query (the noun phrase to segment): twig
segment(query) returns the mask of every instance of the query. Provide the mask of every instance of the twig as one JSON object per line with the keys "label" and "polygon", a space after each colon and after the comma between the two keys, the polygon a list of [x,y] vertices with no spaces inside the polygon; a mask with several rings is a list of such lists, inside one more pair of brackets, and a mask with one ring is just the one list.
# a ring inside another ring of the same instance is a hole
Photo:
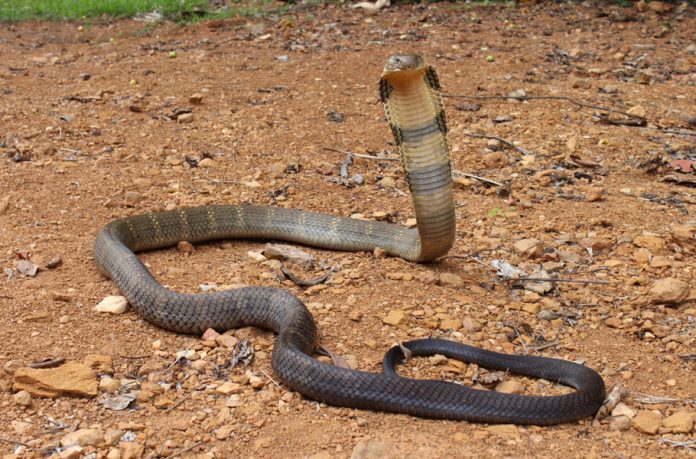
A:
{"label": "twig", "polygon": [[55,358],[57,359],[43,360],[45,361],[34,362],[26,364],[26,368],[27,367],[35,369],[52,368],[57,367],[61,365],[65,362],[65,358]]}
{"label": "twig", "polygon": [[334,272],[334,269],[329,270],[328,272],[318,278],[306,280],[301,279],[296,276],[281,264],[281,268],[280,269],[283,274],[296,285],[303,287],[312,286],[324,283],[328,280],[329,276]]}
{"label": "twig", "polygon": [[516,145],[512,142],[496,136],[480,134],[466,133],[464,135],[469,137],[476,138],[481,138],[497,140],[503,144],[511,148],[516,150],[524,155],[532,155],[532,153],[525,149]]}
{"label": "twig", "polygon": [[169,458],[173,458],[181,455],[189,451],[190,451],[198,446],[204,442],[200,441],[193,444],[188,447],[182,449],[172,454]]}
{"label": "twig", "polygon": [[59,148],[58,151],[62,151],[76,154],[82,153],[80,152],[82,151],[73,149],[65,148]]}
{"label": "twig", "polygon": [[634,392],[631,395],[633,399],[641,403],[648,404],[676,403],[686,402],[689,403],[696,403],[696,400],[681,399],[668,397],[654,396],[652,395]]}
{"label": "twig", "polygon": [[31,446],[28,444],[17,440],[13,440],[3,437],[0,436],[0,441],[3,441],[7,443],[18,444],[26,447],[28,448]]}
{"label": "twig", "polygon": [[471,99],[513,99],[521,101],[530,100],[563,100],[574,104],[578,106],[588,108],[606,111],[610,113],[617,113],[630,118],[645,119],[639,116],[607,107],[584,103],[572,98],[565,96],[474,96],[451,94],[445,94],[443,97]]}
{"label": "twig", "polygon": [[596,280],[568,279],[550,278],[524,277],[517,278],[506,278],[506,280],[519,281],[545,282],[562,282],[569,283],[592,284],[598,284],[607,285],[612,284],[608,281]]}
{"label": "twig", "polygon": [[452,172],[453,174],[475,179],[485,183],[488,183],[502,188],[503,184],[499,182],[493,180],[478,176],[468,173],[457,170],[453,170]]}
{"label": "twig", "polygon": [[262,369],[259,369],[259,371],[265,375],[272,383],[280,389],[282,389],[282,386],[269,375]]}
{"label": "twig", "polygon": [[321,147],[325,150],[344,154],[353,156],[353,157],[371,160],[386,161],[399,161],[401,158],[387,157],[380,157],[372,155],[361,154],[352,152],[345,150],[336,149],[331,147]]}
{"label": "twig", "polygon": [[671,446],[678,447],[683,447],[689,449],[696,449],[696,440],[677,441],[663,437],[660,437],[659,442],[667,444]]}
{"label": "twig", "polygon": [[191,393],[189,393],[183,397],[178,401],[171,406],[165,409],[164,412],[168,412],[173,410],[175,409],[191,397]]}
{"label": "twig", "polygon": [[547,343],[540,345],[535,346],[531,346],[530,345],[529,350],[534,351],[539,351],[544,350],[548,348],[553,347],[560,345],[560,341],[554,341],[552,342]]}

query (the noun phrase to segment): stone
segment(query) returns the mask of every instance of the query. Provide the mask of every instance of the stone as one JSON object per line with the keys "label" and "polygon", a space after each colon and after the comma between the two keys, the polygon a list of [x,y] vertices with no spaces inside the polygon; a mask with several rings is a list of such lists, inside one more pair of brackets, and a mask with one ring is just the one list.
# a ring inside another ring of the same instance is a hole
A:
{"label": "stone", "polygon": [[215,341],[215,340],[220,334],[212,328],[207,328],[203,334],[201,339],[204,341]]}
{"label": "stone", "polygon": [[62,446],[66,447],[74,445],[85,446],[100,446],[104,441],[104,433],[99,429],[79,429],[68,434],[61,438],[60,442]]}
{"label": "stone", "polygon": [[632,426],[637,430],[644,433],[653,435],[657,433],[662,424],[662,415],[657,411],[644,410],[637,413],[636,415],[632,420]]}
{"label": "stone", "polygon": [[611,412],[612,416],[624,416],[628,418],[628,419],[632,419],[636,415],[635,411],[624,403],[620,401],[614,408]]}
{"label": "stone", "polygon": [[662,236],[645,231],[641,235],[634,237],[633,244],[639,247],[645,248],[653,251],[657,251],[663,248],[666,244],[665,240]]}
{"label": "stone", "polygon": [[514,250],[518,253],[524,257],[530,258],[534,258],[538,257],[543,254],[544,247],[542,241],[535,239],[524,239],[514,242]]}
{"label": "stone", "polygon": [[74,445],[60,451],[57,455],[50,457],[56,457],[59,459],[75,459],[81,457],[83,452],[83,448],[78,445]]}
{"label": "stone", "polygon": [[121,452],[118,448],[111,448],[107,454],[105,459],[122,459]]}
{"label": "stone", "polygon": [[240,393],[242,391],[242,387],[240,384],[229,381],[227,381],[216,388],[216,392],[224,395],[228,395],[236,393]]}
{"label": "stone", "polygon": [[593,187],[587,192],[586,199],[589,202],[597,202],[603,200],[604,195],[605,191],[604,188],[598,187]]}
{"label": "stone", "polygon": [[201,105],[203,100],[203,95],[199,93],[193,93],[189,98],[189,102],[193,105]]}
{"label": "stone", "polygon": [[686,434],[690,433],[693,428],[696,421],[696,412],[690,412],[685,410],[681,410],[669,416],[663,420],[663,426],[666,431],[670,433],[682,433]]}
{"label": "stone", "polygon": [[96,305],[94,309],[98,312],[105,312],[115,314],[122,314],[126,312],[128,308],[128,300],[123,296],[106,296],[100,303]]}
{"label": "stone", "polygon": [[463,287],[464,285],[464,281],[462,277],[456,274],[450,273],[441,273],[438,277],[437,281],[438,285],[456,288]]}
{"label": "stone", "polygon": [[113,393],[117,391],[121,386],[120,381],[110,377],[104,377],[100,379],[98,387],[100,391],[109,393]]}
{"label": "stone", "polygon": [[21,368],[16,371],[13,378],[13,390],[25,390],[34,395],[51,398],[63,395],[95,397],[98,393],[98,382],[95,371],[87,364],[76,362],[70,362],[55,368],[40,369],[26,368]]}
{"label": "stone", "polygon": [[234,336],[226,334],[222,334],[217,336],[214,341],[220,346],[224,347],[228,349],[233,349],[237,344],[239,340]]}
{"label": "stone", "polygon": [[523,391],[523,386],[517,381],[511,380],[507,380],[501,382],[496,385],[495,390],[496,392],[512,394],[521,394]]}
{"label": "stone", "polygon": [[625,416],[612,416],[609,420],[609,430],[614,431],[625,431],[629,429],[631,425],[631,419]]}
{"label": "stone", "polygon": [[214,159],[206,157],[202,159],[198,162],[198,166],[202,168],[213,168],[217,167],[217,163]]}
{"label": "stone", "polygon": [[193,113],[181,113],[177,118],[177,122],[182,124],[186,124],[191,123],[194,121],[194,117]]}
{"label": "stone", "polygon": [[651,304],[679,304],[689,297],[691,290],[688,284],[684,281],[673,278],[667,278],[656,280],[649,292],[649,296]]}
{"label": "stone", "polygon": [[13,401],[18,405],[27,407],[32,405],[32,394],[25,390],[21,390],[13,395]]}
{"label": "stone", "polygon": [[675,224],[671,226],[671,234],[674,240],[681,243],[692,243],[696,242],[696,223],[692,224],[686,223],[688,224]]}
{"label": "stone", "polygon": [[268,258],[293,263],[306,269],[311,269],[314,262],[314,258],[311,254],[293,246],[282,244],[266,244],[263,255]]}
{"label": "stone", "polygon": [[121,448],[121,455],[122,459],[142,459],[144,452],[144,446],[138,443],[132,442],[123,442],[120,444]]}
{"label": "stone", "polygon": [[214,434],[217,440],[223,441],[229,438],[232,433],[233,433],[234,429],[234,425],[232,424],[229,424],[222,426],[215,430]]}
{"label": "stone", "polygon": [[120,429],[110,429],[105,432],[104,437],[104,441],[106,445],[115,446],[124,435],[124,431]]}
{"label": "stone", "polygon": [[140,201],[142,197],[138,192],[132,191],[127,191],[124,196],[125,201],[127,205],[132,205],[136,204]]}
{"label": "stone", "polygon": [[536,315],[540,312],[542,306],[538,303],[525,303],[521,306],[523,311],[531,314]]}
{"label": "stone", "polygon": [[381,320],[386,324],[395,326],[401,323],[404,319],[405,315],[404,311],[398,310],[392,310]]}

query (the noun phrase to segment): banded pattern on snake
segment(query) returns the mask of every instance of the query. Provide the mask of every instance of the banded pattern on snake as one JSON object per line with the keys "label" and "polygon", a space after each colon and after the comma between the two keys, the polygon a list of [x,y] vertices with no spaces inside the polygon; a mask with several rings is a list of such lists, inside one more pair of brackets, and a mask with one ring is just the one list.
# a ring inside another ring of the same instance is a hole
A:
{"label": "banded pattern on snake", "polygon": [[507,394],[478,390],[443,381],[415,380],[398,376],[393,368],[401,356],[399,348],[393,349],[385,356],[384,374],[345,369],[320,362],[312,357],[319,344],[319,333],[310,313],[301,301],[286,291],[267,287],[249,287],[215,293],[191,294],[173,292],[158,283],[134,252],[172,246],[183,240],[191,242],[233,238],[278,239],[334,250],[367,251],[380,247],[392,255],[419,262],[429,261],[446,254],[455,240],[455,219],[446,123],[436,71],[417,54],[393,55],[387,60],[380,84],[380,93],[393,134],[397,142],[413,199],[418,224],[417,229],[379,222],[369,222],[292,209],[241,205],[211,205],[125,217],[107,224],[97,236],[93,251],[95,261],[101,270],[112,279],[133,306],[145,319],[167,330],[185,333],[200,333],[208,328],[223,330],[245,326],[263,327],[279,333],[271,356],[273,369],[286,385],[310,398],[335,405],[403,413],[426,417],[468,420],[477,422],[549,425],[577,420],[595,413],[603,401],[605,390],[601,377],[589,368],[567,361],[538,357],[500,354],[437,338],[404,343],[416,355],[438,353],[488,367],[546,379],[575,387],[575,393],[544,397]]}

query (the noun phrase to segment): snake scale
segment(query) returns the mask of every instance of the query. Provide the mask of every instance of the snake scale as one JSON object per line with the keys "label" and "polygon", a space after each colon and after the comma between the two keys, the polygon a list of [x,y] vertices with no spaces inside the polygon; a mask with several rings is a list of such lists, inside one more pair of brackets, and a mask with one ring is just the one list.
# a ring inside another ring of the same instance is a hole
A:
{"label": "snake scale", "polygon": [[284,384],[309,398],[334,405],[409,414],[422,417],[466,420],[476,422],[548,425],[574,421],[594,414],[603,402],[605,391],[603,380],[595,371],[578,364],[558,359],[500,354],[441,339],[424,339],[403,344],[416,355],[441,354],[489,368],[538,377],[574,387],[573,393],[552,396],[529,396],[480,390],[445,381],[412,379],[398,376],[393,368],[403,356],[398,346],[385,355],[383,374],[346,369],[321,362],[312,357],[319,344],[319,333],[311,314],[299,299],[282,289],[256,286],[212,293],[192,294],[174,292],[160,285],[134,252],[173,246],[183,240],[191,242],[233,238],[278,239],[329,249],[351,251],[371,251],[379,246],[391,255],[418,262],[426,262],[446,253],[454,242],[455,220],[446,123],[438,78],[434,69],[417,54],[393,55],[387,60],[380,83],[380,94],[391,129],[398,146],[412,195],[418,224],[415,229],[382,222],[372,222],[291,209],[242,205],[211,205],[131,216],[108,223],[97,236],[93,251],[94,258],[101,271],[111,278],[133,307],[148,321],[167,330],[198,335],[208,328],[222,330],[255,325],[278,333],[272,354],[272,367]]}

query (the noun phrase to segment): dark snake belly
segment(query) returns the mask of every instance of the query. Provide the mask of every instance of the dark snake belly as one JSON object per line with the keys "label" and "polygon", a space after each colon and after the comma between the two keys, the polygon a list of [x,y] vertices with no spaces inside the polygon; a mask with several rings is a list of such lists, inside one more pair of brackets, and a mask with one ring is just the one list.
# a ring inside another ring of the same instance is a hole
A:
{"label": "dark snake belly", "polygon": [[589,368],[567,361],[537,357],[500,354],[448,341],[433,339],[405,343],[417,355],[439,353],[490,368],[542,378],[574,387],[574,393],[549,397],[526,396],[477,390],[449,382],[402,378],[395,374],[393,367],[401,355],[398,349],[392,349],[385,357],[385,374],[349,370],[320,362],[312,357],[319,344],[319,333],[310,313],[301,301],[286,291],[267,287],[250,287],[204,294],[188,294],[173,292],[158,283],[134,252],[171,246],[183,240],[191,242],[233,238],[278,239],[329,249],[351,251],[370,251],[378,247],[395,256],[414,261],[428,261],[446,253],[454,242],[455,220],[445,119],[436,72],[417,55],[392,56],[388,61],[380,83],[380,90],[386,113],[399,148],[413,198],[418,224],[416,229],[378,222],[369,222],[298,210],[258,206],[226,205],[205,206],[133,216],[110,222],[97,236],[94,246],[94,259],[101,270],[112,279],[134,308],[149,322],[171,331],[198,334],[209,328],[224,330],[246,326],[256,326],[272,330],[278,334],[272,355],[272,368],[286,385],[307,397],[334,405],[411,414],[422,417],[456,419],[479,422],[547,425],[573,421],[592,415],[603,402],[605,390],[602,378]]}

